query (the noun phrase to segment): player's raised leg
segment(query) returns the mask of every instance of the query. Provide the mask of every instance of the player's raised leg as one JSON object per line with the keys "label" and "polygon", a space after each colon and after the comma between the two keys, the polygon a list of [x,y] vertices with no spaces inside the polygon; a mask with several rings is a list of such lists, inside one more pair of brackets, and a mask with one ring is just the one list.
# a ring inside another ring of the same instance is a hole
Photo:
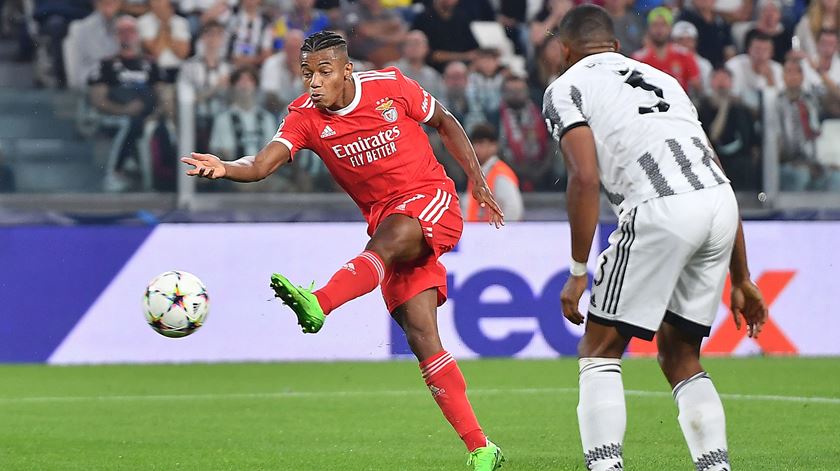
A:
{"label": "player's raised leg", "polygon": [[373,291],[383,280],[386,268],[396,262],[416,259],[431,251],[425,241],[420,223],[416,219],[403,215],[396,214],[386,217],[378,227],[363,252],[343,265],[331,278],[325,286],[316,291],[296,286],[281,274],[273,274],[271,284],[277,296],[293,309],[304,332],[309,333],[317,332],[324,323],[325,316],[335,309],[349,301]]}
{"label": "player's raised leg", "polygon": [[621,357],[629,341],[621,335],[615,327],[595,323],[590,319],[586,325],[585,333],[579,345],[579,402],[577,410],[581,440],[587,469],[595,471],[618,470],[623,469],[623,442],[626,425],[626,411],[621,369]]}
{"label": "player's raised leg", "polygon": [[702,336],[688,333],[666,322],[659,329],[657,336],[660,366],[672,388],[674,399],[679,410],[678,419],[697,470],[712,471],[730,470],[723,405],[712,381],[701,365],[699,359]]}
{"label": "player's raised leg", "polygon": [[500,448],[488,440],[481,428],[466,394],[466,383],[456,361],[449,352],[443,349],[438,332],[437,319],[438,293],[434,287],[420,293],[395,309],[392,316],[404,331],[409,345],[418,360],[423,378],[433,397],[446,418],[464,442],[470,454],[469,464],[476,470],[491,471],[500,466],[504,459]]}

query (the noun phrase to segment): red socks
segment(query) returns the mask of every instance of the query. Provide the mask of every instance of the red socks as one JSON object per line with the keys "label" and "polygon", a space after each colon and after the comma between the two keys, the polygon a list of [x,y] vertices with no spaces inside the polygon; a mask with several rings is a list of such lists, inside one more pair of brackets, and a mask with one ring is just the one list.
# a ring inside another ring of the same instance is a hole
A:
{"label": "red socks", "polygon": [[425,360],[419,364],[424,379],[438,405],[446,418],[464,442],[467,448],[471,452],[478,448],[486,446],[486,437],[482,431],[473,411],[466,394],[466,384],[463,376],[454,358],[444,350]]}
{"label": "red socks", "polygon": [[339,271],[335,273],[326,285],[313,293],[316,297],[324,313],[328,314],[334,309],[351,300],[373,291],[384,279],[385,269],[381,258],[375,253],[371,251],[365,251],[345,264]]}

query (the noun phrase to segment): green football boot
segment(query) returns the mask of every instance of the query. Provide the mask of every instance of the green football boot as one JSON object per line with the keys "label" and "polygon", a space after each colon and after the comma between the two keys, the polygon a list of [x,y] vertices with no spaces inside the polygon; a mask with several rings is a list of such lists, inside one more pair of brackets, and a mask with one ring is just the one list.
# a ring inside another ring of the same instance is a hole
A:
{"label": "green football boot", "polygon": [[316,297],[312,292],[313,284],[308,289],[299,286],[295,287],[288,279],[281,275],[274,273],[271,278],[271,287],[275,292],[275,296],[281,299],[283,303],[290,307],[296,314],[298,322],[304,333],[317,333],[322,327],[325,320],[325,315]]}
{"label": "green football boot", "polygon": [[487,445],[484,447],[478,448],[471,452],[466,465],[470,466],[473,471],[493,471],[501,467],[505,459],[501,449],[491,441],[487,440]]}

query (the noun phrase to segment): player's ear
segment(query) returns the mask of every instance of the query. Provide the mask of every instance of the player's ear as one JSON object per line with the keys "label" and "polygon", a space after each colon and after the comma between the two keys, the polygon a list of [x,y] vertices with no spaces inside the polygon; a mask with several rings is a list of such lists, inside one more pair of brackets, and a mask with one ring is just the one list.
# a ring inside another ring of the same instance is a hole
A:
{"label": "player's ear", "polygon": [[561,57],[562,61],[561,62],[564,68],[569,68],[571,61],[571,49],[566,42],[561,40],[560,42],[561,50]]}
{"label": "player's ear", "polygon": [[352,77],[352,75],[354,67],[352,62],[348,61],[345,66],[345,72],[344,76],[345,80],[350,80]]}
{"label": "player's ear", "polygon": [[620,46],[620,42],[618,39],[614,39],[613,44],[614,52],[618,52],[621,50]]}

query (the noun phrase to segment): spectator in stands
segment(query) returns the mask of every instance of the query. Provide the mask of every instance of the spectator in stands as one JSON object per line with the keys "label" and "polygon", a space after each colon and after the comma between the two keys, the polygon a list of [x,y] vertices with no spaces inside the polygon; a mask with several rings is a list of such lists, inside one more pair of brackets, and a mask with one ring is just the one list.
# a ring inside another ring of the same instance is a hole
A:
{"label": "spectator in stands", "polygon": [[72,60],[73,64],[66,67],[71,71],[67,78],[68,85],[72,88],[83,88],[87,83],[91,73],[97,69],[102,60],[115,55],[119,49],[115,26],[116,18],[121,6],[121,0],[96,0],[94,12],[74,26],[71,39],[74,46],[75,53]]}
{"label": "spectator in stands", "polygon": [[673,15],[667,7],[657,7],[648,14],[648,46],[633,54],[633,58],[660,70],[676,78],[686,91],[696,91],[701,89],[699,68],[691,53],[682,47],[671,42],[671,26],[673,22]]}
{"label": "spectator in stands", "polygon": [[306,91],[301,76],[299,59],[300,49],[305,38],[303,32],[299,30],[290,30],[285,36],[282,50],[269,57],[262,66],[260,78],[260,88],[264,95],[266,108],[274,114],[284,114],[289,104]]}
{"label": "spectator in stands", "polygon": [[563,72],[562,46],[560,36],[550,36],[538,50],[536,60],[531,61],[531,68],[528,75],[528,79],[531,90],[531,99],[536,103],[541,106],[546,88]]}
{"label": "spectator in stands", "polygon": [[354,4],[348,4],[343,7],[343,16],[345,20],[341,28],[349,32],[349,51],[351,55],[372,63],[377,68],[381,68],[385,64],[400,58],[400,46],[405,38],[407,28],[399,14],[395,10],[383,8],[381,0],[359,0]]}
{"label": "spectator in stands", "polygon": [[752,22],[749,30],[746,34],[745,40],[745,44],[749,44],[750,40],[757,32],[761,32],[771,37],[773,41],[774,49],[773,61],[784,62],[786,56],[792,45],[792,30],[781,22],[781,4],[779,0],[759,0],[758,5],[758,18]]}
{"label": "spectator in stands", "polygon": [[444,95],[439,98],[449,111],[461,122],[465,129],[469,131],[472,125],[476,124],[481,121],[481,113],[476,113],[473,106],[467,98],[467,90],[469,71],[468,67],[462,62],[458,61],[453,61],[447,65],[442,76],[444,85]]}
{"label": "spectator in stands", "polygon": [[123,0],[122,12],[129,15],[137,17],[141,16],[149,11],[149,0]]}
{"label": "spectator in stands", "polygon": [[330,21],[325,13],[315,8],[315,0],[294,0],[293,7],[291,11],[280,16],[274,24],[274,33],[273,46],[274,50],[279,50],[283,49],[285,37],[288,32],[292,30],[298,30],[303,32],[305,37],[325,29],[329,26]]}
{"label": "spectator in stands", "polygon": [[273,40],[272,21],[262,8],[262,0],[241,0],[238,12],[231,20],[229,27],[231,34],[229,44],[230,48],[229,56],[233,64],[238,67],[248,66],[258,67],[273,53]]}
{"label": "spectator in stands", "polygon": [[16,184],[14,172],[10,165],[6,164],[4,161],[4,157],[2,151],[0,151],[0,193],[11,193],[16,191]]}
{"label": "spectator in stands", "polygon": [[499,62],[499,52],[494,49],[479,49],[472,65],[472,71],[469,75],[466,92],[470,105],[476,112],[481,113],[483,121],[487,121],[494,125],[498,123],[499,115],[499,109],[501,102],[502,86],[505,76]]}
{"label": "spectator in stands", "polygon": [[[453,115],[461,123],[465,130],[469,133],[474,126],[483,121],[481,113],[477,111],[477,107],[473,106],[467,97],[467,89],[469,69],[463,62],[453,61],[447,65],[442,76],[443,82],[443,93],[436,97]],[[465,189],[466,176],[463,170],[436,137],[437,133],[430,133],[430,140],[440,161],[444,166],[448,175],[455,181],[457,189]]]}
{"label": "spectator in stands", "polygon": [[700,76],[702,95],[710,94],[711,90],[711,80],[713,69],[710,61],[696,53],[698,32],[694,25],[685,21],[680,21],[675,23],[672,29],[671,36],[674,42],[687,50],[694,59],[697,64]]}
{"label": "spectator in stands", "polygon": [[545,0],[543,8],[537,15],[531,25],[531,34],[530,32],[531,43],[534,48],[539,48],[550,37],[556,35],[559,24],[565,15],[575,4],[571,0]]}
{"label": "spectator in stands", "polygon": [[179,86],[190,86],[195,91],[196,146],[198,152],[208,152],[210,134],[214,117],[222,112],[226,107],[227,94],[229,87],[231,68],[230,64],[224,59],[223,50],[225,38],[225,29],[222,24],[210,21],[203,26],[199,41],[201,52],[184,63],[178,78]]}
{"label": "spectator in stands", "polygon": [[553,150],[550,144],[549,134],[539,107],[530,99],[527,83],[523,78],[512,76],[503,81],[503,99],[500,111],[500,140],[503,148],[520,180],[520,186],[523,191],[547,190],[553,184]]}
{"label": "spectator in stands", "polygon": [[677,21],[686,21],[694,25],[698,32],[698,45],[697,52],[711,62],[714,67],[720,66],[727,60],[733,57],[736,53],[730,27],[722,17],[714,11],[715,0],[692,0],[692,8],[684,8]]}
{"label": "spectator in stands", "polygon": [[272,114],[258,105],[257,97],[258,81],[257,73],[252,67],[238,68],[231,75],[232,93],[232,101],[229,109],[220,114],[215,118],[212,130],[210,144],[210,152],[225,160],[233,160],[245,155],[255,155],[274,135],[277,124]]}
{"label": "spectator in stands", "polygon": [[507,37],[513,42],[515,54],[525,56],[528,54],[528,38],[529,32],[526,21],[528,12],[528,2],[519,0],[501,0],[498,13],[497,20],[505,29]]}
{"label": "spectator in stands", "polygon": [[[510,166],[499,157],[499,147],[496,129],[490,123],[478,123],[469,135],[483,173],[486,177],[488,185],[505,216],[505,221],[518,221],[523,218],[524,206],[517,176]],[[479,206],[475,199],[470,196],[474,188],[469,184],[466,193],[461,199],[462,209],[465,221],[472,222],[485,222],[489,220],[485,210]]]}
{"label": "spectator in stands", "polygon": [[116,29],[119,45],[119,52],[115,57],[103,60],[90,79],[90,103],[103,114],[102,123],[104,127],[117,129],[117,134],[112,145],[106,170],[105,189],[109,191],[121,191],[127,188],[130,183],[124,171],[125,164],[130,156],[134,156],[136,161],[140,164],[140,155],[137,144],[142,134],[145,120],[154,112],[156,100],[155,88],[161,78],[157,65],[145,58],[142,53],[137,20],[130,16],[122,16],[117,20]]}
{"label": "spectator in stands", "polygon": [[784,89],[780,92],[776,108],[778,122],[780,126],[779,141],[780,175],[780,188],[784,191],[803,191],[811,188],[812,183],[821,171],[816,162],[816,140],[819,134],[819,107],[817,98],[803,89],[804,76],[802,66],[798,60],[792,59],[786,61],[783,68],[784,82]]}
{"label": "spectator in stands", "polygon": [[428,64],[441,72],[450,61],[472,61],[479,46],[470,29],[470,19],[457,9],[460,0],[433,0],[432,6],[416,17],[412,28],[422,31],[428,38],[431,51]]}
{"label": "spectator in stands", "polygon": [[[469,22],[476,21],[496,21],[497,17],[496,11],[491,0],[464,0],[458,2],[457,9],[467,18]],[[425,0],[426,4],[434,3],[434,0]]]}
{"label": "spectator in stands", "polygon": [[177,77],[178,71],[182,63],[188,56],[190,52],[190,37],[189,24],[186,19],[176,14],[171,0],[149,0],[150,11],[139,18],[138,26],[144,49],[149,56],[155,61],[163,75],[164,81],[174,83]]}
{"label": "spectator in stands", "polygon": [[203,26],[211,22],[220,24],[226,27],[232,17],[234,7],[238,4],[238,0],[180,0],[179,9],[185,16],[190,24],[190,30],[191,36],[195,36],[203,31]]}
{"label": "spectator in stands", "polygon": [[821,30],[831,30],[836,31],[840,30],[840,1],[836,0],[811,0],[806,13],[800,20],[795,29],[794,34],[799,40],[801,48],[809,58],[817,55],[817,36]]}
{"label": "spectator in stands", "polygon": [[[802,59],[805,75],[805,87],[815,95],[820,97],[822,113],[824,118],[840,118],[840,57],[838,57],[838,32],[833,30],[824,30],[819,33],[817,44],[817,57]],[[805,54],[794,54],[795,58]]]}
{"label": "spectator in stands", "polygon": [[614,23],[615,35],[619,42],[621,52],[627,55],[639,50],[643,47],[643,40],[645,36],[646,28],[644,17],[631,9],[632,3],[627,0],[604,0],[604,7],[610,15]]}
{"label": "spectator in stands", "polygon": [[741,54],[727,61],[726,66],[732,73],[733,81],[733,92],[753,113],[758,118],[762,99],[762,93],[766,91],[776,92],[782,88],[782,65],[772,60],[773,52],[773,39],[760,31],[752,36],[748,45],[746,54]]}
{"label": "spectator in stands", "polygon": [[697,106],[699,119],[728,176],[736,190],[756,190],[759,186],[759,167],[758,139],[752,114],[732,93],[732,74],[726,67],[720,67],[711,73],[711,93],[701,98]]}
{"label": "spectator in stands", "polygon": [[425,90],[435,97],[441,97],[445,94],[441,75],[434,69],[425,63],[429,53],[428,39],[422,31],[416,30],[412,30],[407,35],[402,48],[402,58],[394,63],[390,64],[398,68],[407,76],[418,82]]}
{"label": "spectator in stands", "polygon": [[92,9],[90,0],[42,0],[35,2],[33,18],[38,24],[39,36],[47,38],[46,50],[50,59],[52,72],[49,82],[56,81],[48,84],[64,87],[67,82],[63,59],[63,42],[68,33],[70,23],[88,16]]}

